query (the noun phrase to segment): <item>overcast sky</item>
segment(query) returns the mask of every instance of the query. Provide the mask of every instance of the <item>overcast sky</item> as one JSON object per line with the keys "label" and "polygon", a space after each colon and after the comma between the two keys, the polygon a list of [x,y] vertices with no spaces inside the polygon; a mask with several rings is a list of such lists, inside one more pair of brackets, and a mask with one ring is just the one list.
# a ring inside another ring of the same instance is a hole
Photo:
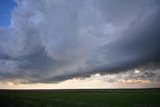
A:
{"label": "overcast sky", "polygon": [[[141,88],[150,87],[160,87],[160,0],[13,0],[2,0],[0,6],[0,75],[0,88],[13,88],[4,84],[8,83],[14,85],[14,88],[24,88],[32,88],[38,86],[37,84],[41,84],[41,86],[48,84],[55,85],[53,88],[60,84],[62,85],[58,88],[85,88],[87,85],[87,88],[120,88],[131,87],[135,88],[141,86]],[[75,86],[77,80],[79,84]],[[121,85],[121,83],[125,83],[125,85]],[[65,84],[70,84],[69,87]],[[135,84],[140,83],[137,85],[132,85]],[[33,86],[29,84],[35,84]]]}

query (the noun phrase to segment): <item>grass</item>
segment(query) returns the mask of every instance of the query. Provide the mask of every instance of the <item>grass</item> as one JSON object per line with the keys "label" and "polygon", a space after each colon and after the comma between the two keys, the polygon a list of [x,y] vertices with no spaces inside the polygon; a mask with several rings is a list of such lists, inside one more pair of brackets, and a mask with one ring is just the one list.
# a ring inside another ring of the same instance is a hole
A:
{"label": "grass", "polygon": [[93,89],[89,90],[0,90],[0,107],[160,107],[160,89],[105,89]]}

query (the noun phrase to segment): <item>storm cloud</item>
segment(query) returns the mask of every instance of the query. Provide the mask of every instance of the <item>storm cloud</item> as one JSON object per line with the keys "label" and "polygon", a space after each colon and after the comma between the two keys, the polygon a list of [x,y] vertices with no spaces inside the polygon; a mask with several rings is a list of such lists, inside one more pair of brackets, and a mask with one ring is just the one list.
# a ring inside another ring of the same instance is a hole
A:
{"label": "storm cloud", "polygon": [[16,0],[17,6],[12,11],[11,25],[8,28],[0,27],[0,80],[11,78],[25,79],[29,82],[41,82],[58,81],[80,76],[84,76],[96,73],[108,74],[132,71],[132,69],[140,69],[144,71],[148,70],[149,73],[141,73],[144,74],[136,78],[143,78],[155,81],[159,81],[160,68],[155,65],[159,66],[160,56],[160,4],[159,0],[125,0],[121,1],[117,0],[54,0]]}

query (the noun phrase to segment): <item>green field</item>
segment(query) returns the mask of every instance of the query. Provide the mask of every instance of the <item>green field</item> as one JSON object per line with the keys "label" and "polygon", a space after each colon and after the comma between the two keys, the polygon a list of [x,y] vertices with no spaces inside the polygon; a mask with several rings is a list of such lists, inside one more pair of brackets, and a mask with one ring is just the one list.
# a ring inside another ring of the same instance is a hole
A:
{"label": "green field", "polygon": [[160,107],[160,89],[105,89],[92,89],[88,90],[0,90],[0,107]]}

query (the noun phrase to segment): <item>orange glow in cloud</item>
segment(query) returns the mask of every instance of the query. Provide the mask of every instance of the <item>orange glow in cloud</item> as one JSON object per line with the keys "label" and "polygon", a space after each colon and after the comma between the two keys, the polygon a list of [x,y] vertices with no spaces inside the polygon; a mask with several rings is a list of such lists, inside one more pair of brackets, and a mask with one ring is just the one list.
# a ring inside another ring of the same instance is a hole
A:
{"label": "orange glow in cloud", "polygon": [[105,76],[107,77],[105,78],[112,77],[113,79],[114,75],[109,76],[108,74],[107,76],[105,75],[95,74],[90,77],[81,79],[82,78],[75,78],[64,81],[57,83],[28,83],[24,84],[20,82],[24,82],[26,80],[22,80],[16,79],[18,80],[12,80],[0,81],[0,88],[3,89],[87,89],[100,88],[104,89],[105,87],[106,89],[113,88],[147,88],[160,86],[160,82],[152,82],[148,80],[132,79],[125,80],[123,79],[118,79],[118,81],[111,82],[107,82],[104,77]]}

